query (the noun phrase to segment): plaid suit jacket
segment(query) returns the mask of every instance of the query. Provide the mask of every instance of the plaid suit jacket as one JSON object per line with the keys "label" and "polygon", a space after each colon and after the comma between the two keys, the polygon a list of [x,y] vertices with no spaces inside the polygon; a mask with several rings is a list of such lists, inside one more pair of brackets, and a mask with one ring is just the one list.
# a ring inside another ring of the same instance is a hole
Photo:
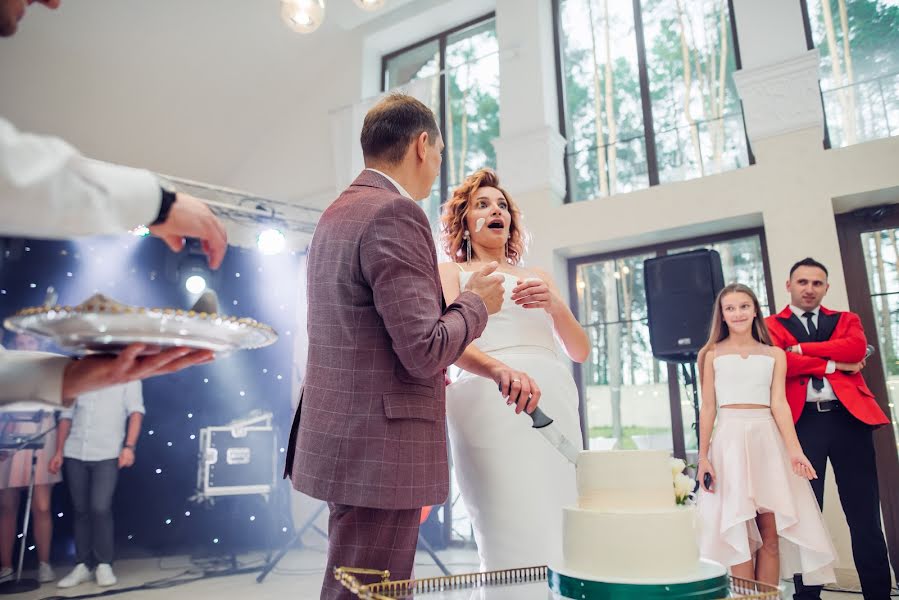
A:
{"label": "plaid suit jacket", "polygon": [[285,472],[297,490],[320,499],[341,504],[384,509],[410,509],[444,502],[448,493],[444,371],[483,330],[488,319],[484,302],[472,292],[463,292],[451,306],[444,305],[431,230],[423,210],[416,203],[401,195],[387,179],[372,171],[363,171],[345,192],[322,214],[307,255],[308,325],[309,344],[306,377],[292,429]]}

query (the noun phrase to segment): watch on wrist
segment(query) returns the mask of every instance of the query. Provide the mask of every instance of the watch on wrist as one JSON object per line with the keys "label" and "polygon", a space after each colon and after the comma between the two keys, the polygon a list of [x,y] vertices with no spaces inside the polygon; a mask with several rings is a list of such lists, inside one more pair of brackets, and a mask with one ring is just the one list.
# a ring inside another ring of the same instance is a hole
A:
{"label": "watch on wrist", "polygon": [[164,224],[168,218],[171,209],[177,198],[177,193],[173,185],[169,182],[159,178],[159,183],[161,194],[161,200],[158,214],[156,218],[150,226]]}

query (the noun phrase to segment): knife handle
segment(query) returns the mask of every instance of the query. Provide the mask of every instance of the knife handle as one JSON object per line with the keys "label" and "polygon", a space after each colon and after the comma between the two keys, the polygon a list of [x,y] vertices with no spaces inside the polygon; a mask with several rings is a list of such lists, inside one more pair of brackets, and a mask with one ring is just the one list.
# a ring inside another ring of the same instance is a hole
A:
{"label": "knife handle", "polygon": [[553,419],[549,417],[538,407],[531,413],[527,413],[532,420],[532,428],[539,429],[547,426],[553,423]]}

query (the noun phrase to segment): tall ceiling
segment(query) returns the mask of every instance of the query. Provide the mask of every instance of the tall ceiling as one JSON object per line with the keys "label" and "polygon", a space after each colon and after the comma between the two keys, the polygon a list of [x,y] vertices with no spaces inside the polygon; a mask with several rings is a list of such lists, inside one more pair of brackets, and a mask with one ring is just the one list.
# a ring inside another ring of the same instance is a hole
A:
{"label": "tall ceiling", "polygon": [[260,135],[341,73],[327,57],[361,46],[361,28],[411,0],[389,0],[383,10],[368,14],[349,0],[328,0],[325,21],[319,30],[306,36],[292,32],[281,22],[279,0],[64,0],[60,9],[53,12],[38,4],[31,6],[15,37],[0,40],[0,114],[24,130],[55,134],[75,143],[86,155],[216,184],[236,185],[231,173],[246,159],[247,148],[258,148]]}

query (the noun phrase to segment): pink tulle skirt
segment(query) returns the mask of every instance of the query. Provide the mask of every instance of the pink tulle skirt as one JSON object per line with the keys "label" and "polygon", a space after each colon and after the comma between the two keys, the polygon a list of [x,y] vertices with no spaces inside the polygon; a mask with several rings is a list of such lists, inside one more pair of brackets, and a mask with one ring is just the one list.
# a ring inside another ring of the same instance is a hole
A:
{"label": "pink tulle skirt", "polygon": [[718,412],[718,418],[710,447],[710,460],[716,474],[715,493],[706,492],[700,485],[698,504],[701,556],[729,567],[748,561],[763,543],[755,519],[757,513],[774,513],[779,540],[781,577],[790,577],[795,573],[801,573],[807,586],[835,582],[833,568],[837,556],[809,481],[793,473],[783,441],[770,410],[721,408]]}

